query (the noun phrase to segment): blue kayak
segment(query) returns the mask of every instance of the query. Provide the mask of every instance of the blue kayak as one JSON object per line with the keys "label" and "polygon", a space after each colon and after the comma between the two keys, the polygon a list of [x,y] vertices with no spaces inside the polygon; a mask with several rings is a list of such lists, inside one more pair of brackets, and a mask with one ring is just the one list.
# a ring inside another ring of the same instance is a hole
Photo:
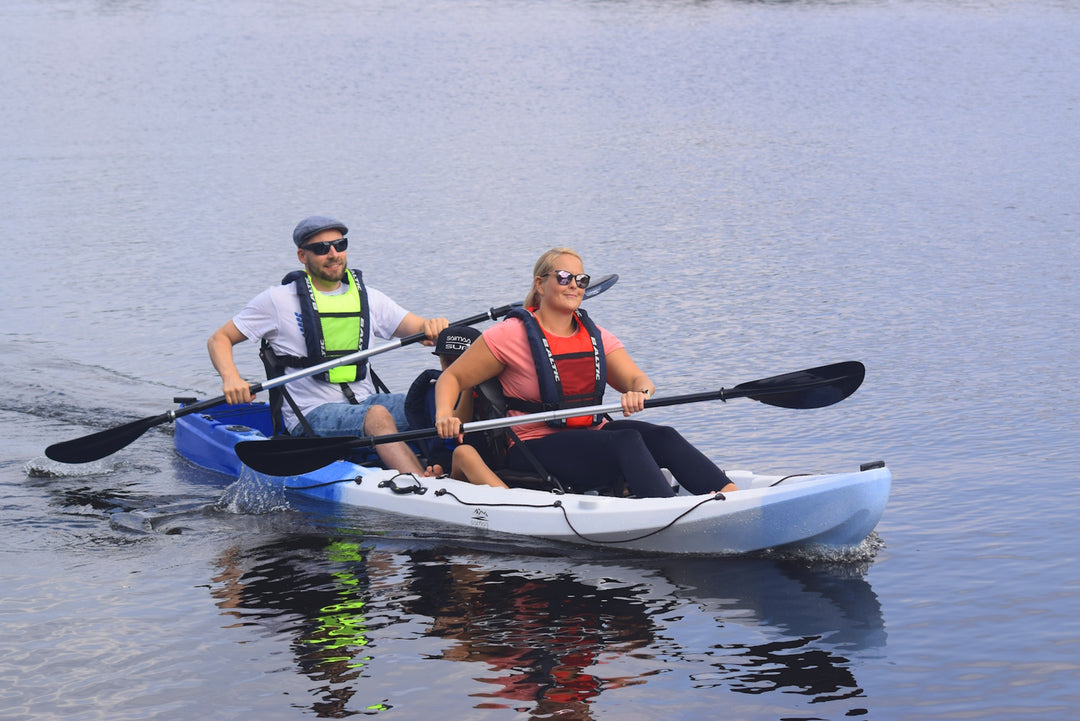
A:
{"label": "blue kayak", "polygon": [[328,502],[401,515],[404,526],[410,517],[442,523],[484,538],[506,534],[574,544],[662,554],[722,555],[745,554],[773,549],[846,550],[858,548],[875,529],[887,503],[892,475],[883,462],[868,463],[848,472],[821,474],[763,475],[741,470],[726,471],[740,490],[731,493],[699,496],[682,493],[670,498],[635,498],[566,493],[520,488],[506,489],[475,485],[447,478],[421,478],[378,467],[341,460],[304,475],[281,477],[261,474],[241,463],[233,448],[238,442],[264,439],[272,433],[268,404],[257,403],[234,406],[220,405],[176,419],[175,446],[180,455],[197,466],[235,478],[242,476],[284,486],[287,493]]}

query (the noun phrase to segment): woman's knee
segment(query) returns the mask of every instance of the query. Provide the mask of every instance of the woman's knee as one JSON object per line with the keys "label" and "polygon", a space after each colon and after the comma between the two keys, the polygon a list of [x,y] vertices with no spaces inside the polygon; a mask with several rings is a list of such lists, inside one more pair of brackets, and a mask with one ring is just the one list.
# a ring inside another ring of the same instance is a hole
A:
{"label": "woman's knee", "polygon": [[614,429],[605,432],[596,438],[602,445],[616,452],[625,450],[632,447],[644,445],[644,440],[641,434],[635,429]]}
{"label": "woman's knee", "polygon": [[662,444],[686,442],[685,440],[677,430],[673,426],[659,425],[652,425],[642,430],[642,434],[648,441]]}

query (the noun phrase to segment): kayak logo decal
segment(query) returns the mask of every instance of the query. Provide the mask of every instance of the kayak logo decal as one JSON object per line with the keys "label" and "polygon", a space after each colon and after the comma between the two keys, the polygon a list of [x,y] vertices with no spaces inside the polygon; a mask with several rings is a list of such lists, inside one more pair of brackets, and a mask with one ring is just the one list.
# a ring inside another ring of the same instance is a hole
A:
{"label": "kayak logo decal", "polygon": [[489,528],[488,515],[485,510],[478,508],[473,511],[470,521],[470,525],[477,528],[485,529],[485,530]]}

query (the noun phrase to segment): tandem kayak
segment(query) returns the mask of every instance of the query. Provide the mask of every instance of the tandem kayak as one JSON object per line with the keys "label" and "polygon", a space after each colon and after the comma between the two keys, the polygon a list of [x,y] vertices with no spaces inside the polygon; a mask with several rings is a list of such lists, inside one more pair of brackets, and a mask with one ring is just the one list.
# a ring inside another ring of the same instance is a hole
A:
{"label": "tandem kayak", "polygon": [[633,498],[481,486],[446,478],[424,478],[341,460],[302,475],[282,477],[260,473],[242,463],[233,449],[237,442],[263,440],[272,432],[268,404],[258,402],[239,406],[219,405],[176,419],[175,446],[180,455],[197,466],[236,478],[243,477],[283,486],[288,493],[328,502],[439,522],[479,536],[509,534],[566,543],[665,554],[730,555],[774,549],[855,549],[876,527],[888,500],[892,475],[882,461],[867,463],[850,472],[780,476],[733,470],[726,471],[741,490],[725,494],[697,495],[682,494],[669,498]]}

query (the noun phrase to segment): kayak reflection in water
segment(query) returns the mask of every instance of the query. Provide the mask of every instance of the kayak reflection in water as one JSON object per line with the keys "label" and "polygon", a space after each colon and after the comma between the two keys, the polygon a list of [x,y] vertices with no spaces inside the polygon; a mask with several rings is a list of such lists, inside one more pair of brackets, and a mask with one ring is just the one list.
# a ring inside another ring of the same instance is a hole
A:
{"label": "kayak reflection in water", "polygon": [[[606,385],[620,392],[624,417],[643,410],[647,399],[655,392],[656,385],[635,363],[616,336],[595,325],[580,306],[589,283],[580,254],[569,248],[552,248],[541,256],[534,267],[532,286],[522,309],[513,310],[506,319],[490,328],[441,374],[435,388],[436,428],[443,439],[461,436],[461,419],[454,415],[454,405],[461,391],[497,377],[511,415],[601,404]],[[695,494],[738,490],[724,472],[671,427],[630,420],[610,420],[597,416],[583,416],[557,421],[518,425],[504,458],[508,469],[530,473],[537,463],[576,492],[618,489],[624,481],[629,493],[639,497],[669,497],[675,493],[661,468],[667,468],[683,488]]]}

